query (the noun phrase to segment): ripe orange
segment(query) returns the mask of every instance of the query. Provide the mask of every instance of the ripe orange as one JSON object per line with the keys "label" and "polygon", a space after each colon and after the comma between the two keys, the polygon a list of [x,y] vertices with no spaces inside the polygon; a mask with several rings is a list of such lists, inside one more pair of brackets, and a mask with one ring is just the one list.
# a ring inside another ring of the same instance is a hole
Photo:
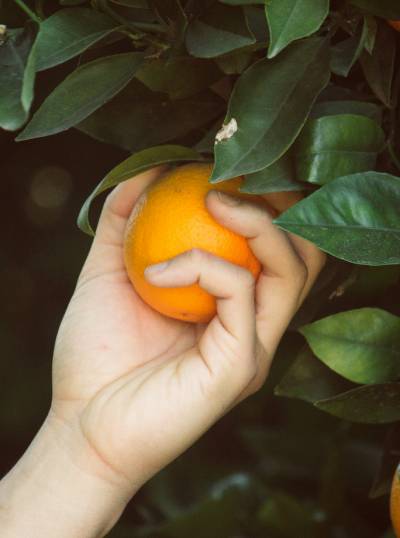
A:
{"label": "ripe orange", "polygon": [[395,472],[392,484],[391,494],[390,501],[390,505],[391,517],[394,529],[397,537],[400,538],[400,464]]}
{"label": "ripe orange", "polygon": [[208,182],[213,166],[208,164],[189,164],[170,170],[149,187],[136,204],[129,221],[125,240],[124,255],[128,275],[137,292],[145,302],[164,315],[181,320],[193,322],[208,322],[216,313],[216,300],[196,284],[180,288],[160,288],[149,283],[144,276],[144,271],[148,265],[161,262],[194,248],[202,249],[248,269],[257,277],[260,271],[260,264],[248,246],[246,239],[220,225],[210,214],[205,205],[205,197],[208,191],[215,189],[245,197],[249,196],[237,192],[243,178],[237,178],[213,185]]}
{"label": "ripe orange", "polygon": [[400,20],[395,20],[397,21],[388,21],[390,25],[398,31],[400,31]]}

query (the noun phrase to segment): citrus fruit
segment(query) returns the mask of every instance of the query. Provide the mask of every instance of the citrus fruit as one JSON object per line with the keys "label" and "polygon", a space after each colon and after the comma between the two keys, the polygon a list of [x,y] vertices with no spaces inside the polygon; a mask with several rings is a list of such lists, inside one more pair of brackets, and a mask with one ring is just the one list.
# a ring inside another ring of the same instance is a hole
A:
{"label": "citrus fruit", "polygon": [[205,194],[214,189],[247,198],[250,196],[237,192],[243,178],[235,178],[215,185],[208,183],[212,168],[212,164],[188,164],[169,171],[148,187],[137,202],[128,223],[124,247],[124,258],[128,275],[136,291],[145,302],[164,315],[181,320],[192,322],[207,322],[216,314],[216,303],[215,298],[202,289],[198,284],[178,288],[163,288],[152,285],[144,278],[144,272],[147,266],[165,261],[186,251],[196,248],[204,250],[248,269],[256,278],[260,270],[260,264],[250,249],[246,239],[220,225],[207,210],[205,203]]}
{"label": "citrus fruit", "polygon": [[397,21],[388,21],[391,26],[398,31],[400,31],[400,20],[395,20]]}
{"label": "citrus fruit", "polygon": [[400,464],[395,472],[392,484],[390,501],[390,505],[391,517],[394,529],[397,537],[400,538]]}

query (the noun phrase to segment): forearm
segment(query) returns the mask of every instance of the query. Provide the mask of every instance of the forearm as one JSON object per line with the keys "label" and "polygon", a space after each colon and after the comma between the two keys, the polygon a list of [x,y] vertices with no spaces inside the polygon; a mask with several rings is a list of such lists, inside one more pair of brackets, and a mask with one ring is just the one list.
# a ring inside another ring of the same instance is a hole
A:
{"label": "forearm", "polygon": [[22,458],[4,479],[0,483],[0,526],[2,538],[45,538],[49,537],[66,538],[95,538],[104,536],[114,525],[124,509],[129,498],[128,492],[106,477],[107,469],[95,469],[96,463],[87,466],[85,461],[93,461],[93,455],[90,455],[90,448],[83,445],[81,439],[75,438],[67,427],[58,427],[47,420]]}

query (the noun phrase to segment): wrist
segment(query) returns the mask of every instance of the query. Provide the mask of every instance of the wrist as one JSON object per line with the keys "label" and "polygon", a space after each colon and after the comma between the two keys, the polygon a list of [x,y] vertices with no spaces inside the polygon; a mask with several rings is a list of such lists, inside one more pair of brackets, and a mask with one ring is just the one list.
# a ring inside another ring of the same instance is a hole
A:
{"label": "wrist", "polygon": [[88,538],[104,536],[116,523],[130,498],[135,491],[129,488],[92,450],[73,423],[65,423],[50,413],[42,427],[23,457],[0,483],[0,526],[3,538],[16,538],[22,536],[46,538],[47,536]]}

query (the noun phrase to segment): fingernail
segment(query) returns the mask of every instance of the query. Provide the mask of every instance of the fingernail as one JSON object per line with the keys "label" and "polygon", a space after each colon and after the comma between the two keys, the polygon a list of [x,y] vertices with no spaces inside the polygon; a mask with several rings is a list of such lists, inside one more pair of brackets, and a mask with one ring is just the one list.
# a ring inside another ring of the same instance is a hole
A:
{"label": "fingernail", "polygon": [[160,273],[164,271],[169,264],[168,260],[167,262],[163,262],[156,264],[151,265],[147,267],[144,271],[145,275],[155,275]]}
{"label": "fingernail", "polygon": [[232,196],[224,192],[216,190],[217,194],[217,195],[220,201],[225,204],[229,206],[236,206],[240,205],[241,201],[240,197]]}

